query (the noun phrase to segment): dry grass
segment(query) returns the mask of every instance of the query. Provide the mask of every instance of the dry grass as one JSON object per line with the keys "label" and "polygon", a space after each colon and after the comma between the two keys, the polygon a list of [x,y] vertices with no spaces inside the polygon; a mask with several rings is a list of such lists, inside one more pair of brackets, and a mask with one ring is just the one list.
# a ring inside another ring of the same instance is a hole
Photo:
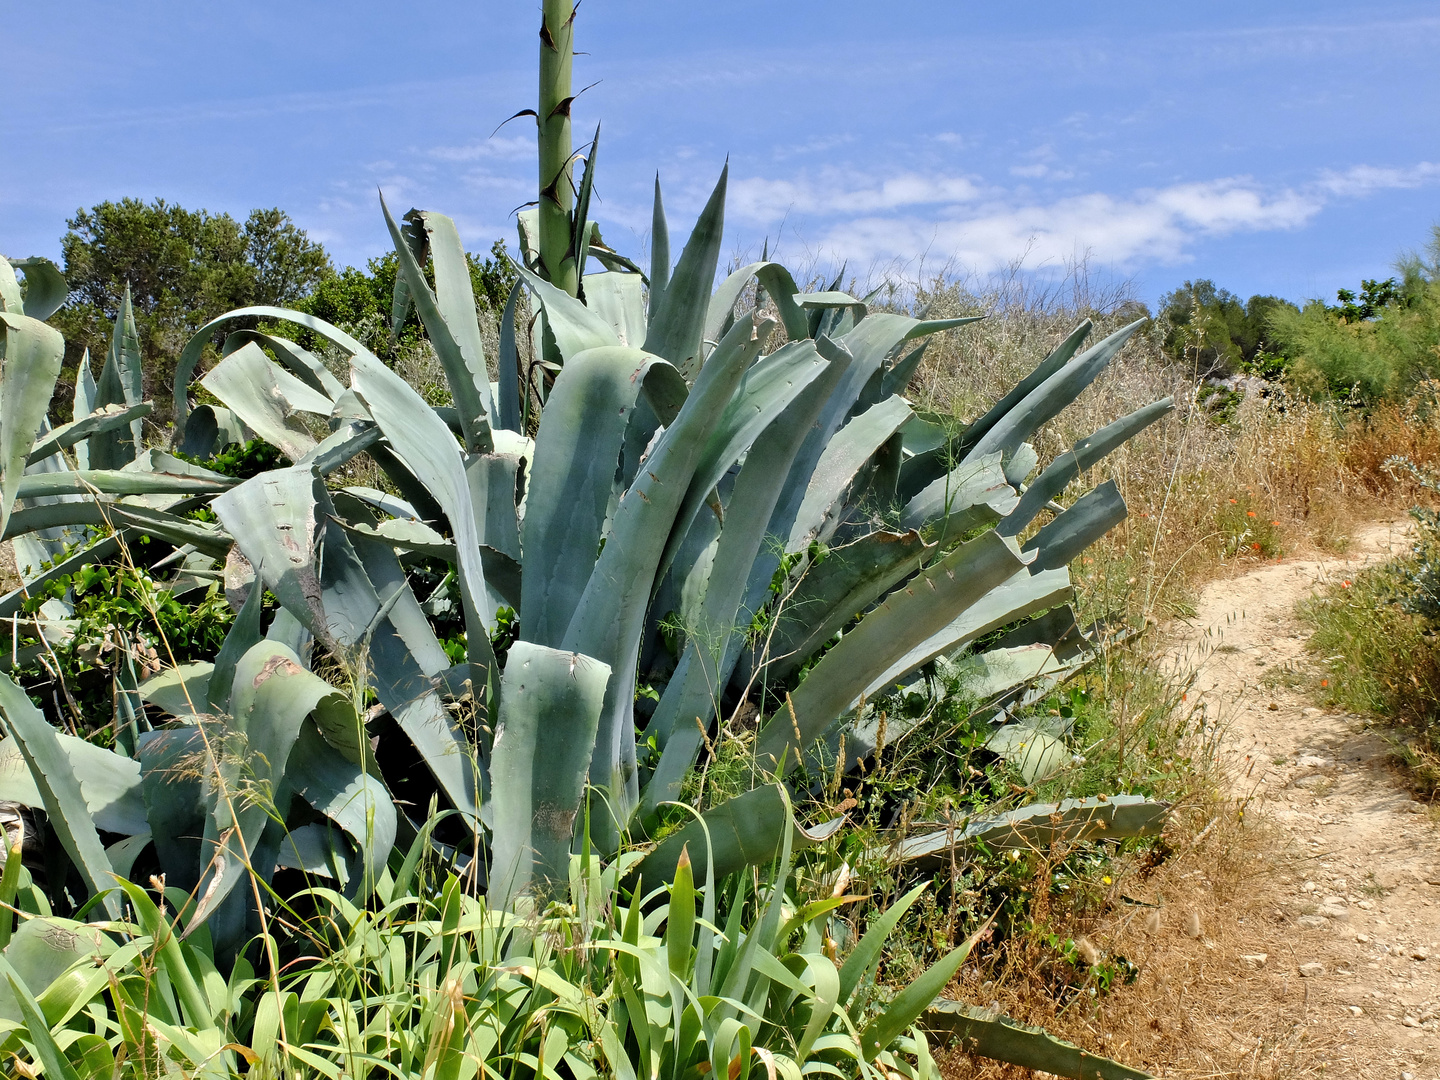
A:
{"label": "dry grass", "polygon": [[[1314,402],[1271,387],[1248,393],[1224,421],[1197,404],[1193,372],[1160,350],[1161,335],[1152,327],[1141,329],[1092,387],[1041,432],[1035,440],[1042,466],[1077,440],[1133,410],[1167,395],[1175,398],[1177,410],[1106,459],[1073,487],[1074,494],[1114,478],[1131,511],[1130,519],[1094,548],[1076,570],[1095,601],[1112,606],[1119,600],[1135,614],[1184,614],[1201,584],[1267,558],[1344,550],[1355,524],[1411,505],[1414,485],[1383,467],[1396,454],[1423,465],[1440,461],[1439,387],[1431,384],[1405,404],[1381,404],[1367,413],[1336,402]],[[909,392],[919,408],[971,420],[1019,380],[1084,317],[1094,320],[1093,342],[1144,313],[1122,287],[1100,294],[1089,284],[1082,266],[1061,284],[1045,289],[1014,275],[977,291],[957,282],[942,282],[918,291],[914,302],[932,318],[985,312],[986,321],[941,335],[930,347]]]}
{"label": "dry grass", "polygon": [[[1019,939],[988,963],[966,971],[957,992],[965,1001],[996,1002],[1001,1010],[1088,1049],[1169,1078],[1224,1078],[1270,1080],[1299,1075],[1345,1074],[1344,1060],[1353,1038],[1338,1019],[1345,1011],[1328,984],[1298,977],[1298,962],[1318,959],[1333,967],[1334,959],[1312,948],[1302,958],[1295,955],[1293,921],[1283,910],[1293,893],[1293,859],[1272,830],[1244,822],[1234,804],[1216,803],[1207,828],[1203,816],[1180,821],[1170,838],[1176,853],[1156,867],[1138,859],[1114,869],[1114,882],[1092,911],[1036,912],[1052,922],[1068,915],[1064,933],[1085,934],[1105,957],[1125,956],[1141,969],[1137,980],[1092,997],[1086,988],[1056,996],[1045,977],[1055,963],[1035,941]],[[1032,1075],[1029,1071],[949,1051],[941,1061],[947,1080],[995,1080]],[[1257,971],[1241,957],[1267,956]],[[1198,919],[1200,937],[1191,937],[1191,917]]]}

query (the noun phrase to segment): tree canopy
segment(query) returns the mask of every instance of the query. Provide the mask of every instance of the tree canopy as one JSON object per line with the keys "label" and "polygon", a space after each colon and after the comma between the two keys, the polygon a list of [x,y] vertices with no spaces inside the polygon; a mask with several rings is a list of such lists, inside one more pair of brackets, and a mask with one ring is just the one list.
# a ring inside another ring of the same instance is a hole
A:
{"label": "tree canopy", "polygon": [[194,331],[214,316],[238,307],[256,304],[295,305],[334,271],[326,251],[279,209],[255,209],[242,224],[228,214],[189,210],[157,198],[151,202],[129,197],[78,210],[61,241],[64,273],[71,289],[70,301],[52,320],[67,340],[66,377],[71,379],[83,351],[103,357],[127,283],[130,289],[145,367],[145,393],[162,405],[167,402],[177,354]]}

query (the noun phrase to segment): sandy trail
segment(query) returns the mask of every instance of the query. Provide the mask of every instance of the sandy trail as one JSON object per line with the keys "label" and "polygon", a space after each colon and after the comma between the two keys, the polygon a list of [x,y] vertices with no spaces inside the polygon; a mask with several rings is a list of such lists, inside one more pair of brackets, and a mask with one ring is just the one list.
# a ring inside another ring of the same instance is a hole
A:
{"label": "sandy trail", "polygon": [[1257,893],[1265,892],[1269,927],[1234,926],[1230,949],[1240,979],[1253,985],[1259,997],[1291,1001],[1303,994],[1305,1023],[1319,1028],[1309,1037],[1325,1049],[1292,1075],[1427,1080],[1440,1077],[1440,830],[1436,817],[1406,791],[1389,762],[1386,740],[1357,717],[1316,707],[1277,674],[1299,670],[1318,680],[1315,659],[1304,654],[1306,632],[1296,619],[1296,603],[1324,582],[1351,578],[1361,569],[1404,549],[1401,523],[1383,523],[1361,529],[1347,558],[1281,562],[1206,587],[1194,618],[1175,633],[1168,662],[1198,672],[1194,687],[1208,720],[1221,730],[1220,751],[1235,796],[1250,797],[1247,814],[1274,824],[1279,842],[1270,867],[1256,867]]}

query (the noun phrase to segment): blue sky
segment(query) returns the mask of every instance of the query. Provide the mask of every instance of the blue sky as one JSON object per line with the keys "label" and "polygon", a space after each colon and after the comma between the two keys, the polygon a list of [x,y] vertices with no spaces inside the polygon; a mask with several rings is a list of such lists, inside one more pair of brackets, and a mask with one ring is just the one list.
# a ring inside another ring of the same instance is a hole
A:
{"label": "blue sky", "polygon": [[[660,172],[676,247],[728,155],[732,169],[726,254],[756,256],[765,237],[782,260],[800,269],[845,261],[863,277],[887,273],[909,281],[950,267],[983,275],[1015,263],[1046,274],[1083,255],[1101,277],[1130,278],[1147,301],[1187,278],[1208,277],[1243,296],[1262,291],[1300,300],[1387,273],[1399,251],[1422,244],[1440,213],[1440,11],[1423,3],[974,3],[830,0],[698,3],[655,0],[584,0],[577,24],[577,86],[599,81],[576,105],[577,135],[602,120],[597,214],[611,245],[637,256],[647,251],[651,185]],[[65,2],[1,7],[8,76],[0,118],[0,252],[56,255],[65,220],[80,206],[133,194],[243,216],[251,207],[279,205],[344,263],[359,263],[387,248],[376,188],[400,211],[414,205],[450,213],[474,248],[515,237],[511,211],[535,191],[533,125],[497,123],[534,101],[539,1],[370,3]]]}

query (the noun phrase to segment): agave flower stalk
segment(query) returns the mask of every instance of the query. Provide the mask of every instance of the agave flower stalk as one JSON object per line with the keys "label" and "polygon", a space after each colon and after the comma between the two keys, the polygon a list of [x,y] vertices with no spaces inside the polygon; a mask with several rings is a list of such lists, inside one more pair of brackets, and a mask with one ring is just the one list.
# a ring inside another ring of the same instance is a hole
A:
{"label": "agave flower stalk", "polygon": [[539,252],[544,274],[550,282],[572,296],[578,295],[581,268],[576,265],[571,236],[573,203],[571,122],[574,0],[545,0],[540,38],[538,115],[539,223]]}

